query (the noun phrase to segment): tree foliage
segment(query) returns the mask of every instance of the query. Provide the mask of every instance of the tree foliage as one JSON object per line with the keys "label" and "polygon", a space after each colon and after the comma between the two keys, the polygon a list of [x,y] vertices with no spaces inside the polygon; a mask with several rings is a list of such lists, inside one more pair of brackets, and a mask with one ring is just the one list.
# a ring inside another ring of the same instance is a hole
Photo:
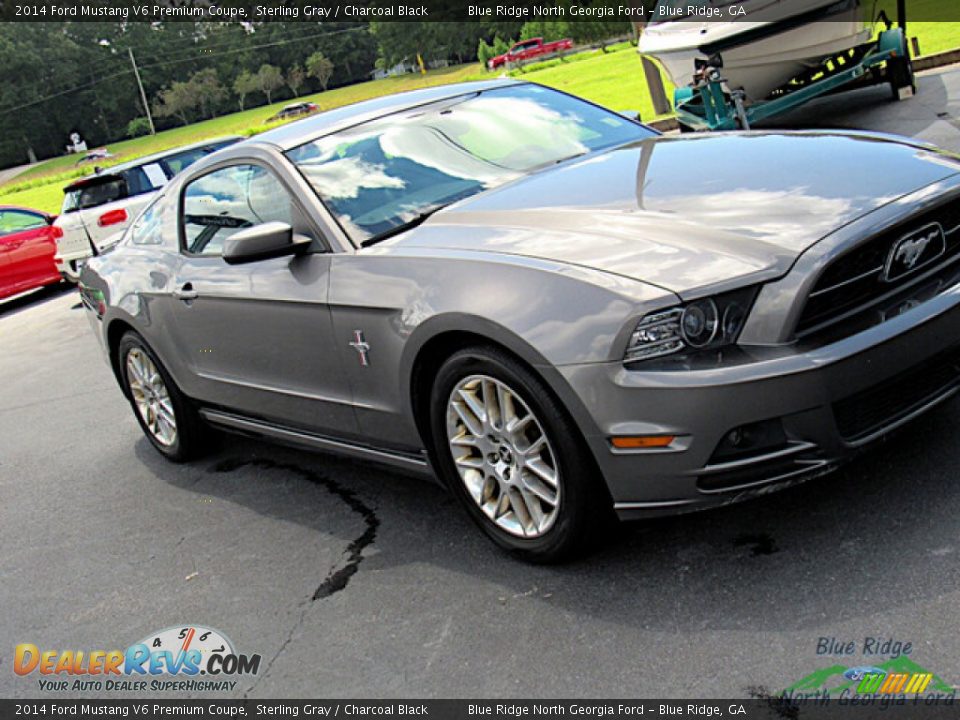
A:
{"label": "tree foliage", "polygon": [[303,87],[307,77],[306,73],[301,65],[296,64],[288,69],[285,79],[286,84],[290,89],[294,97],[300,96],[299,90]]}
{"label": "tree foliage", "polygon": [[[439,22],[391,22],[255,23],[182,21],[149,23],[118,20],[107,22],[0,23],[0,63],[6,81],[0,85],[0,167],[22,163],[33,150],[40,158],[63,153],[70,134],[77,131],[92,147],[125,138],[131,122],[146,115],[127,52],[133,49],[158,130],[257,104],[367,80],[376,66],[388,68],[404,61],[416,67],[418,53],[427,65],[474,61],[484,46],[499,55],[523,32],[534,32],[517,21],[455,23]],[[538,30],[538,34],[571,36],[580,43],[621,32],[620,28],[594,27],[589,22],[575,22],[566,33]],[[329,62],[320,73],[309,61],[317,53]],[[262,75],[263,66],[274,68]]]}
{"label": "tree foliage", "polygon": [[244,110],[246,97],[252,93],[258,91],[258,80],[255,75],[246,70],[242,70],[235,78],[233,84],[233,89],[238,99],[240,110]]}
{"label": "tree foliage", "polygon": [[259,69],[257,73],[257,81],[259,89],[266,95],[268,105],[272,102],[272,93],[284,85],[283,73],[279,67],[265,63]]}
{"label": "tree foliage", "polygon": [[310,75],[318,80],[324,91],[327,89],[329,82],[334,70],[334,66],[331,60],[320,50],[310,55],[306,62],[307,71]]}

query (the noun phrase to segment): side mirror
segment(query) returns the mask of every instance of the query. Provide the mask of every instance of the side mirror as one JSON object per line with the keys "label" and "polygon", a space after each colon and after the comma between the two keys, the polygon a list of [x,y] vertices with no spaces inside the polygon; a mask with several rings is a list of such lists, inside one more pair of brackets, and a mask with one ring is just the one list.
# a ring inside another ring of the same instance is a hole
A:
{"label": "side mirror", "polygon": [[58,215],[54,214],[52,215],[45,215],[45,219],[47,223],[47,224],[52,226],[56,220],[58,216]]}
{"label": "side mirror", "polygon": [[293,233],[292,227],[287,223],[272,221],[241,230],[225,240],[222,255],[227,264],[239,264],[301,253],[310,246],[310,239]]}

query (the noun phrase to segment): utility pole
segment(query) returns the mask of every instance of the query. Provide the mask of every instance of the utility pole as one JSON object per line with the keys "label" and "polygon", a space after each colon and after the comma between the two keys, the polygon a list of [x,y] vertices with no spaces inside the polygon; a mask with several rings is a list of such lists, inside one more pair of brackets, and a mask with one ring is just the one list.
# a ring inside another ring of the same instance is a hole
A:
{"label": "utility pole", "polygon": [[139,89],[141,97],[148,121],[150,127],[150,131],[153,136],[156,132],[154,124],[147,99],[137,65],[136,64],[132,48],[128,48],[128,51],[130,59]]}

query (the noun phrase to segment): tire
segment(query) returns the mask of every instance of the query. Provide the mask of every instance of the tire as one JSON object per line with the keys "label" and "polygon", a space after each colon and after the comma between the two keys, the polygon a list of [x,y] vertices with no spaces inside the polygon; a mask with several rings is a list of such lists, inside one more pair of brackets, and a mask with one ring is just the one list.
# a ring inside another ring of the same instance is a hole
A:
{"label": "tire", "polygon": [[900,91],[905,88],[911,88],[913,94],[916,94],[915,78],[912,63],[910,59],[905,57],[899,57],[888,60],[887,71],[891,88],[892,98],[895,102],[901,100]]}
{"label": "tire", "polygon": [[[123,389],[129,400],[135,416],[148,440],[160,453],[173,462],[184,462],[200,456],[206,448],[207,430],[193,405],[181,392],[153,351],[140,335],[133,331],[128,331],[122,336],[117,349],[118,364]],[[171,432],[170,416],[173,421]]]}
{"label": "tire", "polygon": [[483,531],[500,547],[532,562],[556,562],[591,549],[600,535],[600,530],[614,524],[611,499],[577,427],[546,385],[514,357],[491,347],[477,346],[460,350],[445,361],[435,377],[430,404],[431,437],[438,473]]}
{"label": "tire", "polygon": [[72,268],[68,262],[67,267],[71,269],[67,271],[61,271],[61,276],[64,281],[72,285],[77,285],[79,282],[79,272],[72,272]]}

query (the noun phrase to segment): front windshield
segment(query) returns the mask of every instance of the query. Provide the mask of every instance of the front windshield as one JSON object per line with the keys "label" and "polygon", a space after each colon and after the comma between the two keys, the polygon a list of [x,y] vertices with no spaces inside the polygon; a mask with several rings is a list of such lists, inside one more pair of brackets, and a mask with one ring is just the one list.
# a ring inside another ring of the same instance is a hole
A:
{"label": "front windshield", "polygon": [[319,138],[289,151],[288,155],[354,240],[361,243],[413,220],[430,211],[564,159],[651,136],[653,132],[621,116],[547,88],[533,85],[518,85],[490,90],[404,111]]}

